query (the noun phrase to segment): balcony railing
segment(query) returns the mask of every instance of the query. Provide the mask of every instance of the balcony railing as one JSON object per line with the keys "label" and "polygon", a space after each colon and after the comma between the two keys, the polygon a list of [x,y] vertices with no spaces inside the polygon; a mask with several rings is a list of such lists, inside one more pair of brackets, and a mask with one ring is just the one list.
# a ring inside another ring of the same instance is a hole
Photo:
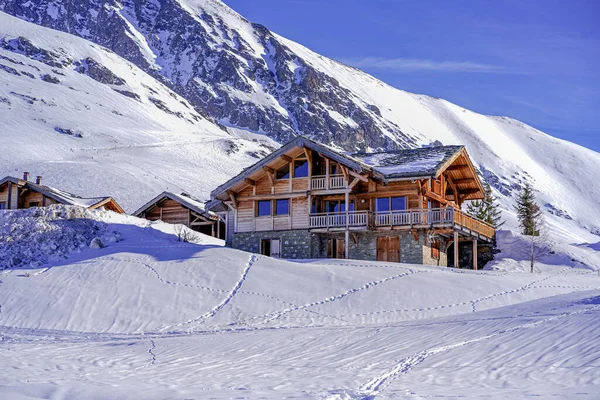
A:
{"label": "balcony railing", "polygon": [[330,175],[328,180],[326,176],[314,176],[311,181],[311,190],[316,190],[343,189],[347,187],[348,183],[343,175]]}
{"label": "balcony railing", "polygon": [[369,218],[371,213],[368,211],[351,211],[346,214],[345,212],[329,213],[322,213],[310,214],[309,223],[309,228],[344,228],[347,226],[350,228],[365,227],[369,226]]}
{"label": "balcony railing", "polygon": [[309,223],[309,229],[323,228],[327,229],[352,228],[372,228],[402,226],[425,225],[434,225],[440,227],[444,226],[451,227],[458,226],[475,232],[491,239],[494,234],[494,228],[490,225],[453,208],[437,208],[433,209],[395,211],[385,212],[355,211],[331,213],[324,213],[310,214]]}

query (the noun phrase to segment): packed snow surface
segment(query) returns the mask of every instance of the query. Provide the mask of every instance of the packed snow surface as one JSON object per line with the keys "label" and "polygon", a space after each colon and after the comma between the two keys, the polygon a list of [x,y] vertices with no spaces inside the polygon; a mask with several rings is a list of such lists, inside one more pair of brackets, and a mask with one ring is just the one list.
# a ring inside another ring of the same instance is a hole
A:
{"label": "packed snow surface", "polygon": [[[34,268],[14,268],[0,272],[0,364],[4,370],[0,384],[0,397],[10,399],[255,399],[514,398],[598,399],[600,390],[600,278],[595,270],[558,265],[539,264],[534,274],[519,271],[520,260],[497,260],[493,270],[473,271],[394,263],[333,260],[284,261],[222,247],[223,242],[201,235],[195,244],[178,242],[172,226],[95,210],[85,215],[121,238],[102,247],[71,253],[69,258]],[[65,224],[79,225],[79,218],[74,214]]]}

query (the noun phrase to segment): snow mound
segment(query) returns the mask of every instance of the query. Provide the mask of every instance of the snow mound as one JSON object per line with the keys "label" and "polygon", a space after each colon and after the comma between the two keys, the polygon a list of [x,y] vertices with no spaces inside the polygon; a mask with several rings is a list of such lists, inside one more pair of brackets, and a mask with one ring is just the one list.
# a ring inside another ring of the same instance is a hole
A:
{"label": "snow mound", "polygon": [[29,267],[36,268],[48,262],[67,258],[71,253],[81,251],[85,249],[97,247],[102,243],[102,247],[120,240],[120,234],[109,230],[106,223],[102,221],[102,215],[107,211],[97,211],[75,206],[53,205],[48,207],[3,211],[0,215],[0,269]]}

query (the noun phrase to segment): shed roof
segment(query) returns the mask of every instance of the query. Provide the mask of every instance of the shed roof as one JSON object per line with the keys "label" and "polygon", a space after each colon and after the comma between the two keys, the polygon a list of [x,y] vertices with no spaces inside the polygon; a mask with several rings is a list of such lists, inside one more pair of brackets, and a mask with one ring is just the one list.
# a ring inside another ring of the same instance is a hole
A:
{"label": "shed roof", "polygon": [[181,204],[185,207],[199,214],[203,215],[212,219],[216,218],[216,214],[206,210],[205,203],[192,197],[186,193],[178,194],[166,191],[164,191],[146,203],[132,214],[138,216],[147,211],[161,201],[168,199],[175,201]]}
{"label": "shed roof", "polygon": [[33,191],[37,192],[62,204],[82,206],[88,208],[95,208],[95,206],[99,206],[111,200],[122,212],[121,208],[111,196],[92,197],[86,198],[66,192],[56,188],[45,185],[43,185],[10,176],[8,176],[0,180],[0,186],[10,182],[21,187],[24,187]]}

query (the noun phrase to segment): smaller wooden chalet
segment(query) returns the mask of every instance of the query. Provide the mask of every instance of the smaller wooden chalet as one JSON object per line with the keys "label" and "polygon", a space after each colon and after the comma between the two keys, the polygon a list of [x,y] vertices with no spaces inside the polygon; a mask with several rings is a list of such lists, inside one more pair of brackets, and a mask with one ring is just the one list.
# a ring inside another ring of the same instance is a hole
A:
{"label": "smaller wooden chalet", "polygon": [[232,247],[276,257],[291,258],[347,258],[448,266],[459,266],[463,254],[476,270],[478,248],[489,246],[495,234],[494,227],[461,211],[464,201],[484,198],[484,189],[464,146],[443,146],[381,152],[348,154],[301,136],[294,139],[213,191],[207,209],[216,212],[226,224],[226,241]]}
{"label": "smaller wooden chalet", "polygon": [[29,173],[25,172],[22,179],[8,176],[0,180],[0,210],[13,209],[22,209],[34,207],[42,207],[56,204],[75,205],[85,207],[89,209],[103,209],[112,211],[123,214],[124,212],[120,205],[111,197],[93,197],[85,198],[51,187],[42,184],[42,177],[37,175],[35,183],[29,180]]}
{"label": "smaller wooden chalet", "polygon": [[185,193],[177,194],[164,191],[145,204],[132,214],[135,216],[153,221],[160,220],[167,223],[176,224],[182,224],[198,232],[219,238],[224,238],[224,225],[214,213],[206,211],[204,203],[196,199]]}

